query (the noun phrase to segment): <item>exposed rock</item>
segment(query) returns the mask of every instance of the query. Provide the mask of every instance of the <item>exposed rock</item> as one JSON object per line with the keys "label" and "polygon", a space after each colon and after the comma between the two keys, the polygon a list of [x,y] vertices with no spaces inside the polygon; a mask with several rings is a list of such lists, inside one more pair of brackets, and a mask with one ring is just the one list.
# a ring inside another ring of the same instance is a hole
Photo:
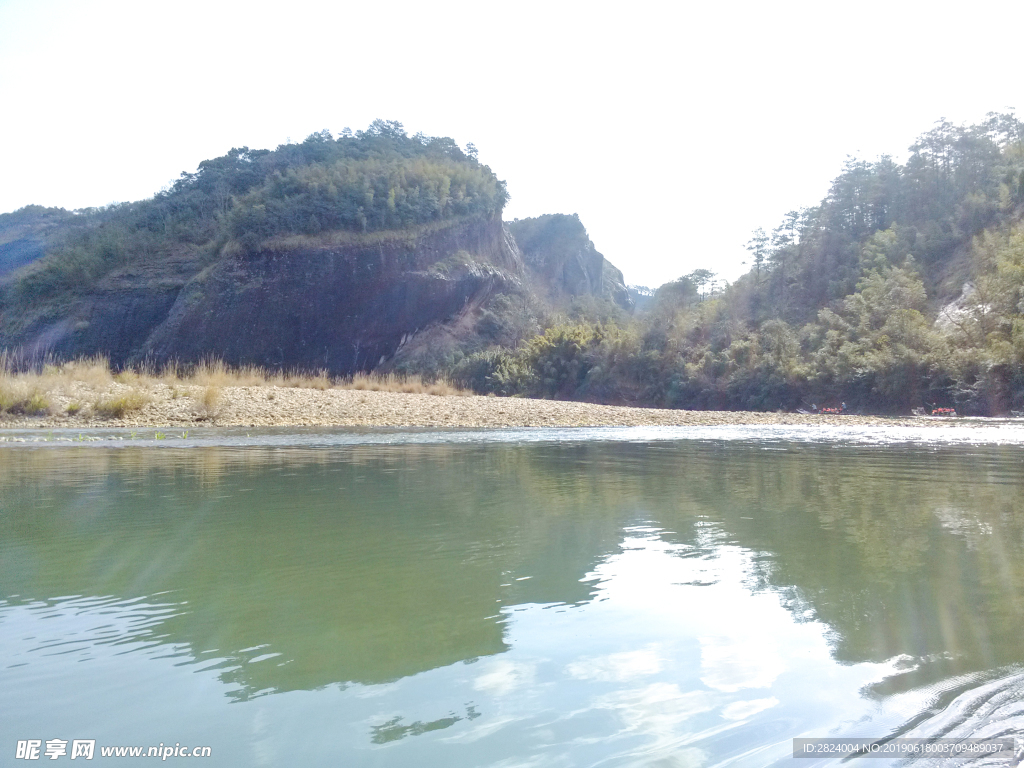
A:
{"label": "exposed rock", "polygon": [[115,367],[146,361],[156,364],[218,358],[232,365],[250,364],[344,374],[377,368],[432,370],[460,354],[495,343],[512,344],[538,331],[530,311],[537,295],[556,307],[576,297],[607,299],[630,311],[634,307],[620,272],[596,250],[577,216],[554,215],[514,222],[507,229],[498,214],[490,218],[466,218],[408,230],[361,234],[337,232],[264,241],[254,253],[239,246],[137,254],[130,264],[97,279],[89,290],[65,301],[53,301],[0,317],[0,348],[16,349],[27,358],[107,355]]}
{"label": "exposed rock", "polygon": [[505,237],[499,218],[461,222],[422,236],[383,236],[345,245],[314,245],[286,251],[273,250],[221,260],[192,280],[182,291],[166,319],[143,344],[140,355],[160,361],[174,359],[194,360],[211,353],[232,364],[252,363],[284,368],[325,369],[336,374],[371,369],[390,357],[409,336],[432,323],[443,322],[458,315],[466,306],[507,285],[521,268]]}
{"label": "exposed rock", "polygon": [[630,285],[626,288],[634,304],[634,308],[638,311],[644,311],[653,306],[656,290],[643,285]]}
{"label": "exposed rock", "polygon": [[34,354],[52,353],[62,357],[103,353],[116,365],[143,360],[192,362],[212,356],[232,363],[347,373],[373,368],[396,351],[403,341],[424,327],[455,318],[466,307],[519,280],[523,269],[519,254],[498,216],[487,220],[467,219],[416,232],[387,232],[363,236],[327,236],[280,243],[255,254],[222,255],[211,263],[162,261],[118,271],[101,280],[96,291],[77,300],[63,316],[40,321],[0,343]]}
{"label": "exposed rock", "polygon": [[558,305],[563,296],[573,297],[588,296],[608,298],[627,311],[633,310],[633,301],[625,285],[622,273],[597,251],[577,215],[552,214],[530,219],[517,220],[507,225],[523,253],[523,261],[532,278],[534,288]]}
{"label": "exposed rock", "polygon": [[978,319],[989,312],[991,308],[988,304],[979,303],[976,296],[977,290],[973,283],[967,281],[963,286],[961,295],[951,302],[942,307],[935,320],[935,327],[941,330],[948,331],[963,327],[967,323]]}

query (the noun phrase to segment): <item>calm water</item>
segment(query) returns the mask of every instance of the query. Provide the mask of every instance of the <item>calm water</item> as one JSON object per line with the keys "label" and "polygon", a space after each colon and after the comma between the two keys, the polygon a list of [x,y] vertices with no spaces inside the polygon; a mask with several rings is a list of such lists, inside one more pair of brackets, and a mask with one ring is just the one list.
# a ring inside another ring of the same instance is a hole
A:
{"label": "calm water", "polygon": [[941,436],[860,430],[830,442],[817,431],[599,430],[508,433],[481,442],[479,433],[234,433],[152,441],[151,434],[71,446],[54,440],[0,445],[0,765],[12,764],[17,739],[96,739],[98,763],[153,763],[100,757],[100,745],[211,745],[210,766],[814,766],[789,758],[793,736],[1024,735],[1024,446],[1017,432],[986,433],[991,444],[950,444]]}

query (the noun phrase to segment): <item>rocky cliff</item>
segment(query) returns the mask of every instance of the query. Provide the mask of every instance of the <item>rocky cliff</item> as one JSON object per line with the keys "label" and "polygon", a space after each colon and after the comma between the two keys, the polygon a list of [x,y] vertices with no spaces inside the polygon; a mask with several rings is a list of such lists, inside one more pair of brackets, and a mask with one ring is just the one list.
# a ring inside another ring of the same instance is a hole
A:
{"label": "rocky cliff", "polygon": [[9,313],[0,319],[0,347],[19,348],[27,355],[69,357],[99,353],[109,355],[115,365],[147,360],[158,364],[169,361],[191,362],[214,356],[230,363],[327,370],[338,375],[373,368],[396,352],[402,342],[425,327],[451,321],[469,305],[478,306],[492,294],[516,286],[524,275],[521,260],[498,215],[487,218],[473,217],[424,228],[358,235],[343,233],[269,241],[256,253],[228,249],[208,263],[200,258],[143,260],[107,275],[87,293],[24,322]]}
{"label": "rocky cliff", "polygon": [[392,356],[405,339],[431,324],[448,322],[468,307],[519,281],[523,267],[505,237],[499,216],[486,220],[466,220],[426,233],[387,233],[332,243],[329,238],[295,247],[270,247],[259,254],[223,259],[196,276],[183,288],[166,317],[138,349],[141,356],[158,361],[175,359],[192,360],[211,353],[233,364],[250,363],[283,368],[322,369],[342,373],[372,369]]}
{"label": "rocky cliff", "polygon": [[534,290],[557,305],[565,298],[591,296],[608,299],[627,311],[632,311],[633,301],[625,285],[622,272],[608,261],[598,252],[577,215],[554,214],[516,221],[508,225],[522,252],[524,262]]}
{"label": "rocky cliff", "polygon": [[[134,363],[194,362],[211,356],[231,363],[348,373],[379,367],[437,370],[463,354],[495,343],[512,345],[540,329],[530,309],[538,297],[550,306],[563,307],[576,297],[591,296],[610,300],[627,309],[632,306],[620,272],[597,252],[577,216],[554,215],[503,224],[500,215],[461,218],[415,228],[362,234],[338,232],[267,239],[253,251],[232,240],[215,250],[200,248],[135,254],[128,263],[68,293],[46,293],[19,301],[19,269],[0,279],[9,291],[0,308],[0,347],[37,359],[49,355],[66,358],[102,353],[116,366]],[[42,228],[32,231],[38,251],[46,244]]]}

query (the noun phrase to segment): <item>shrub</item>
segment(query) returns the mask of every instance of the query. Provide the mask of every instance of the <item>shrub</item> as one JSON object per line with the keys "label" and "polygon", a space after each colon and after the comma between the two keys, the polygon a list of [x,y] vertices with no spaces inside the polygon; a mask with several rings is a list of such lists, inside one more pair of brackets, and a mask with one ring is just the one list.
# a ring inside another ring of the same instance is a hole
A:
{"label": "shrub", "polygon": [[47,415],[50,411],[50,404],[47,398],[42,394],[38,392],[34,392],[26,398],[15,404],[11,411],[13,413],[18,413],[31,416],[36,416]]}
{"label": "shrub", "polygon": [[548,329],[542,336],[538,336],[528,342],[524,354],[529,368],[535,375],[533,392],[543,397],[572,397],[582,384],[593,362],[592,356],[587,353],[602,340],[600,329],[585,325],[562,325]]}
{"label": "shrub", "polygon": [[11,411],[12,407],[18,402],[18,399],[14,392],[0,383],[0,413]]}
{"label": "shrub", "polygon": [[480,394],[516,395],[527,392],[533,380],[533,374],[521,354],[500,348],[493,348],[476,353],[463,359],[452,369],[451,378],[456,384],[467,387]]}
{"label": "shrub", "polygon": [[138,392],[131,392],[114,398],[98,401],[94,407],[94,412],[102,418],[119,419],[130,413],[141,410],[146,403],[146,399]]}
{"label": "shrub", "polygon": [[0,412],[6,412],[12,414],[35,416],[48,414],[50,410],[50,403],[44,394],[38,391],[33,391],[27,394],[19,393],[16,389],[0,385]]}
{"label": "shrub", "polygon": [[221,387],[212,385],[205,387],[199,401],[201,414],[207,418],[215,418],[219,411],[219,407],[221,396]]}

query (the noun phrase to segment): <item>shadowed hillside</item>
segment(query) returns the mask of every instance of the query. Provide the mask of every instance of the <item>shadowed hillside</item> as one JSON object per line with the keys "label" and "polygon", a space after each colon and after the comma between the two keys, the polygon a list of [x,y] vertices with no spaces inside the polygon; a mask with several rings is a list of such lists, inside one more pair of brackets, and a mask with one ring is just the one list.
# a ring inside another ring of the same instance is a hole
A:
{"label": "shadowed hillside", "polygon": [[502,181],[448,138],[407,137],[400,124],[377,121],[365,131],[344,133],[336,140],[326,131],[272,151],[241,148],[203,164],[152,199],[74,214],[31,207],[4,217],[0,253],[4,273],[0,281],[0,346],[20,349],[25,356],[106,354],[118,365],[142,359],[194,361],[209,355],[233,362],[348,372],[370,368],[395,351],[403,338],[429,323],[449,319],[468,303],[517,280],[520,267],[503,234],[499,213],[508,198]]}
{"label": "shadowed hillside", "polygon": [[519,249],[500,217],[508,196],[503,182],[477,160],[473,146],[464,151],[452,139],[407,135],[399,123],[376,121],[366,131],[344,131],[335,139],[327,130],[273,150],[233,149],[222,157],[207,161],[149,200],[75,212],[31,206],[0,217],[0,343],[17,361],[104,355],[117,367],[135,363],[195,362],[213,357],[231,364],[348,374],[382,366],[432,375],[489,344],[514,345],[549,324],[548,313],[582,297],[629,306],[620,273],[597,253],[577,218],[551,217],[568,223],[569,240],[552,233],[530,236],[532,262],[525,269]]}

